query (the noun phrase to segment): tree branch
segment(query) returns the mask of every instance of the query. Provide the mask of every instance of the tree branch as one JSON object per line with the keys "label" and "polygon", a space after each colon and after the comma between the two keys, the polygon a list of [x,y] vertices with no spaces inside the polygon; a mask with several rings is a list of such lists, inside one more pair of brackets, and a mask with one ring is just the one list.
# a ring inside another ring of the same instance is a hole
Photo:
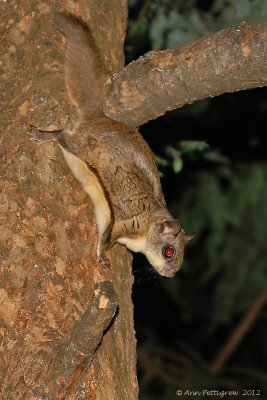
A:
{"label": "tree branch", "polygon": [[65,399],[91,364],[93,357],[99,346],[103,337],[104,333],[110,325],[116,313],[118,305],[112,282],[104,281],[95,286],[95,297],[81,319],[77,322],[72,331],[68,342],[63,344],[57,354],[51,366],[51,385],[54,385],[55,389],[58,393],[58,399]]}
{"label": "tree branch", "polygon": [[216,356],[210,366],[210,372],[213,374],[218,374],[222,369],[225,364],[234,352],[244,337],[251,328],[260,313],[262,309],[267,303],[267,289],[264,289],[259,295],[254,303],[238,326],[237,326],[228,340]]}
{"label": "tree branch", "polygon": [[250,88],[265,86],[267,82],[267,25],[250,25],[242,24],[220,31],[181,47],[160,51],[149,52],[124,68],[107,87],[105,111],[107,115],[131,126],[139,126],[163,114],[168,111],[207,97],[213,97],[228,92],[233,92]]}

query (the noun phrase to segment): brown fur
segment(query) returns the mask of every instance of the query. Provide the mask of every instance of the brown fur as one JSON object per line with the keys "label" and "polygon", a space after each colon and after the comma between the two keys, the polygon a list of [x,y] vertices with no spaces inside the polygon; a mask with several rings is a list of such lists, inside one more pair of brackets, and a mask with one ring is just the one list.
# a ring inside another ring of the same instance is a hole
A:
{"label": "brown fur", "polygon": [[[178,220],[174,220],[166,208],[164,197],[162,193],[159,175],[152,152],[138,131],[132,129],[121,123],[110,119],[103,114],[102,107],[104,96],[104,86],[108,75],[102,66],[101,59],[89,29],[83,22],[73,16],[63,14],[57,15],[56,22],[66,39],[66,56],[65,73],[67,89],[70,97],[80,112],[80,119],[72,132],[64,130],[55,132],[49,132],[39,131],[34,127],[31,133],[34,139],[39,141],[54,140],[58,142],[71,169],[93,201],[99,233],[98,255],[99,259],[105,259],[105,252],[114,242],[118,241],[134,251],[139,251],[145,254],[150,262],[161,275],[172,276],[180,267],[183,259],[185,243],[189,240],[182,229]],[[174,246],[176,253],[172,259],[167,259],[163,254],[164,247],[169,245]]]}

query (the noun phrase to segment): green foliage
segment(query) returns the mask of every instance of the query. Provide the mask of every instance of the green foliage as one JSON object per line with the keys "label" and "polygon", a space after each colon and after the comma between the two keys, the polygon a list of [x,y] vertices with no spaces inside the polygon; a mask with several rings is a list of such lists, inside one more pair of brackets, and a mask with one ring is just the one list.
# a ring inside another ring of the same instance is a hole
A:
{"label": "green foliage", "polygon": [[[179,192],[171,205],[173,213],[182,217],[183,227],[189,227],[197,234],[186,257],[183,269],[175,279],[160,281],[165,289],[165,294],[177,308],[177,319],[182,329],[172,347],[173,356],[169,359],[161,355],[160,351],[156,349],[153,363],[171,380],[166,384],[164,395],[155,396],[155,390],[152,389],[153,396],[146,399],[174,398],[175,389],[200,391],[204,389],[215,390],[239,390],[241,394],[243,389],[254,387],[267,391],[267,374],[256,365],[250,366],[249,362],[253,362],[256,343],[260,347],[263,359],[267,360],[267,351],[260,344],[265,343],[267,331],[266,322],[267,315],[262,311],[259,322],[261,329],[254,331],[255,343],[248,346],[235,358],[234,363],[227,363],[224,372],[214,377],[209,372],[208,363],[203,356],[203,348],[207,342],[212,350],[211,360],[222,346],[218,342],[218,336],[222,330],[224,344],[239,322],[254,303],[258,295],[266,288],[267,276],[267,248],[266,244],[267,230],[267,162],[233,163],[222,163],[219,155],[220,162],[214,163],[190,173],[183,188],[179,184]],[[148,330],[143,332],[150,346],[160,340]],[[193,345],[181,345],[181,339]],[[182,335],[185,328],[191,334]],[[242,357],[249,361],[242,365]],[[171,379],[173,371],[180,371]],[[168,348],[169,344],[164,344],[163,349]]]}
{"label": "green foliage", "polygon": [[130,33],[133,37],[134,38],[145,35],[148,31],[149,33],[149,24],[147,20],[145,19],[140,19],[133,25],[132,26]]}
{"label": "green foliage", "polygon": [[130,7],[138,7],[139,11],[137,15],[136,19],[130,19],[130,29],[128,38],[129,42],[137,36],[142,37],[148,36],[150,43],[150,47],[154,49],[159,49],[177,46],[187,43],[207,34],[244,21],[248,23],[267,23],[267,2],[260,0],[214,0],[208,10],[203,10],[198,7],[198,0],[163,1],[153,0],[149,2],[139,2],[131,0]]}
{"label": "green foliage", "polygon": [[[190,226],[192,230],[198,234],[194,244],[201,254],[201,259],[191,260],[190,264],[195,265],[197,277],[192,275],[192,279],[197,278],[197,289],[200,293],[206,290],[207,285],[212,281],[214,282],[210,300],[212,304],[209,321],[210,329],[215,330],[222,324],[230,324],[233,319],[239,316],[248,309],[260,292],[266,287],[267,277],[266,249],[267,221],[267,164],[251,163],[253,164],[241,164],[234,168],[228,167],[227,180],[223,169],[216,172],[202,171],[196,173],[183,196],[179,197],[179,215],[183,215],[183,222],[185,226]],[[194,309],[186,309],[186,318],[192,319],[196,318]],[[174,289],[174,293],[179,293],[178,288]],[[174,299],[179,302],[179,296]],[[175,203],[172,208],[176,208]]]}
{"label": "green foliage", "polygon": [[189,6],[187,1],[181,2],[179,6],[173,1],[171,7],[162,6],[158,8],[151,23],[150,36],[152,47],[156,49],[171,47],[190,42],[199,37],[235,24],[245,21],[248,23],[263,23],[267,21],[267,3],[261,0],[218,0],[213,2],[209,12],[204,12],[196,7],[196,1],[194,3],[195,7]]}
{"label": "green foliage", "polygon": [[[184,162],[183,157],[194,156],[196,153],[203,152],[210,147],[206,142],[202,141],[183,140],[171,145],[169,144],[164,145],[163,150],[165,154],[165,158],[157,156],[156,161],[160,171],[164,168],[171,167],[174,173],[179,173],[183,170]],[[205,157],[209,157],[208,152],[202,156]]]}

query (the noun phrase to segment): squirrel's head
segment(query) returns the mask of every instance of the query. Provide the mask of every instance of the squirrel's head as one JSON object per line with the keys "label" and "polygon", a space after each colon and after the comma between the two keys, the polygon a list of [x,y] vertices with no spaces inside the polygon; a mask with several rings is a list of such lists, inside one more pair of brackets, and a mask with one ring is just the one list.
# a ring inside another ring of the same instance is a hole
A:
{"label": "squirrel's head", "polygon": [[144,253],[151,264],[158,272],[160,275],[168,277],[173,277],[175,273],[179,270],[183,262],[185,245],[194,237],[190,235],[186,235],[182,228],[179,220],[175,219],[163,220],[152,223],[148,232],[146,244]]}

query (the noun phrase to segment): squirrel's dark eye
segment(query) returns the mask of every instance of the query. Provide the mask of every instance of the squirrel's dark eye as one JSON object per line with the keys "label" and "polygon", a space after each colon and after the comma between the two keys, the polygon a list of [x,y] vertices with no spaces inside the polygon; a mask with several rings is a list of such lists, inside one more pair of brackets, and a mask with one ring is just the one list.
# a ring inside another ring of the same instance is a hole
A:
{"label": "squirrel's dark eye", "polygon": [[170,246],[166,246],[163,250],[163,255],[167,258],[173,258],[175,256],[176,252],[174,248],[175,247]]}

